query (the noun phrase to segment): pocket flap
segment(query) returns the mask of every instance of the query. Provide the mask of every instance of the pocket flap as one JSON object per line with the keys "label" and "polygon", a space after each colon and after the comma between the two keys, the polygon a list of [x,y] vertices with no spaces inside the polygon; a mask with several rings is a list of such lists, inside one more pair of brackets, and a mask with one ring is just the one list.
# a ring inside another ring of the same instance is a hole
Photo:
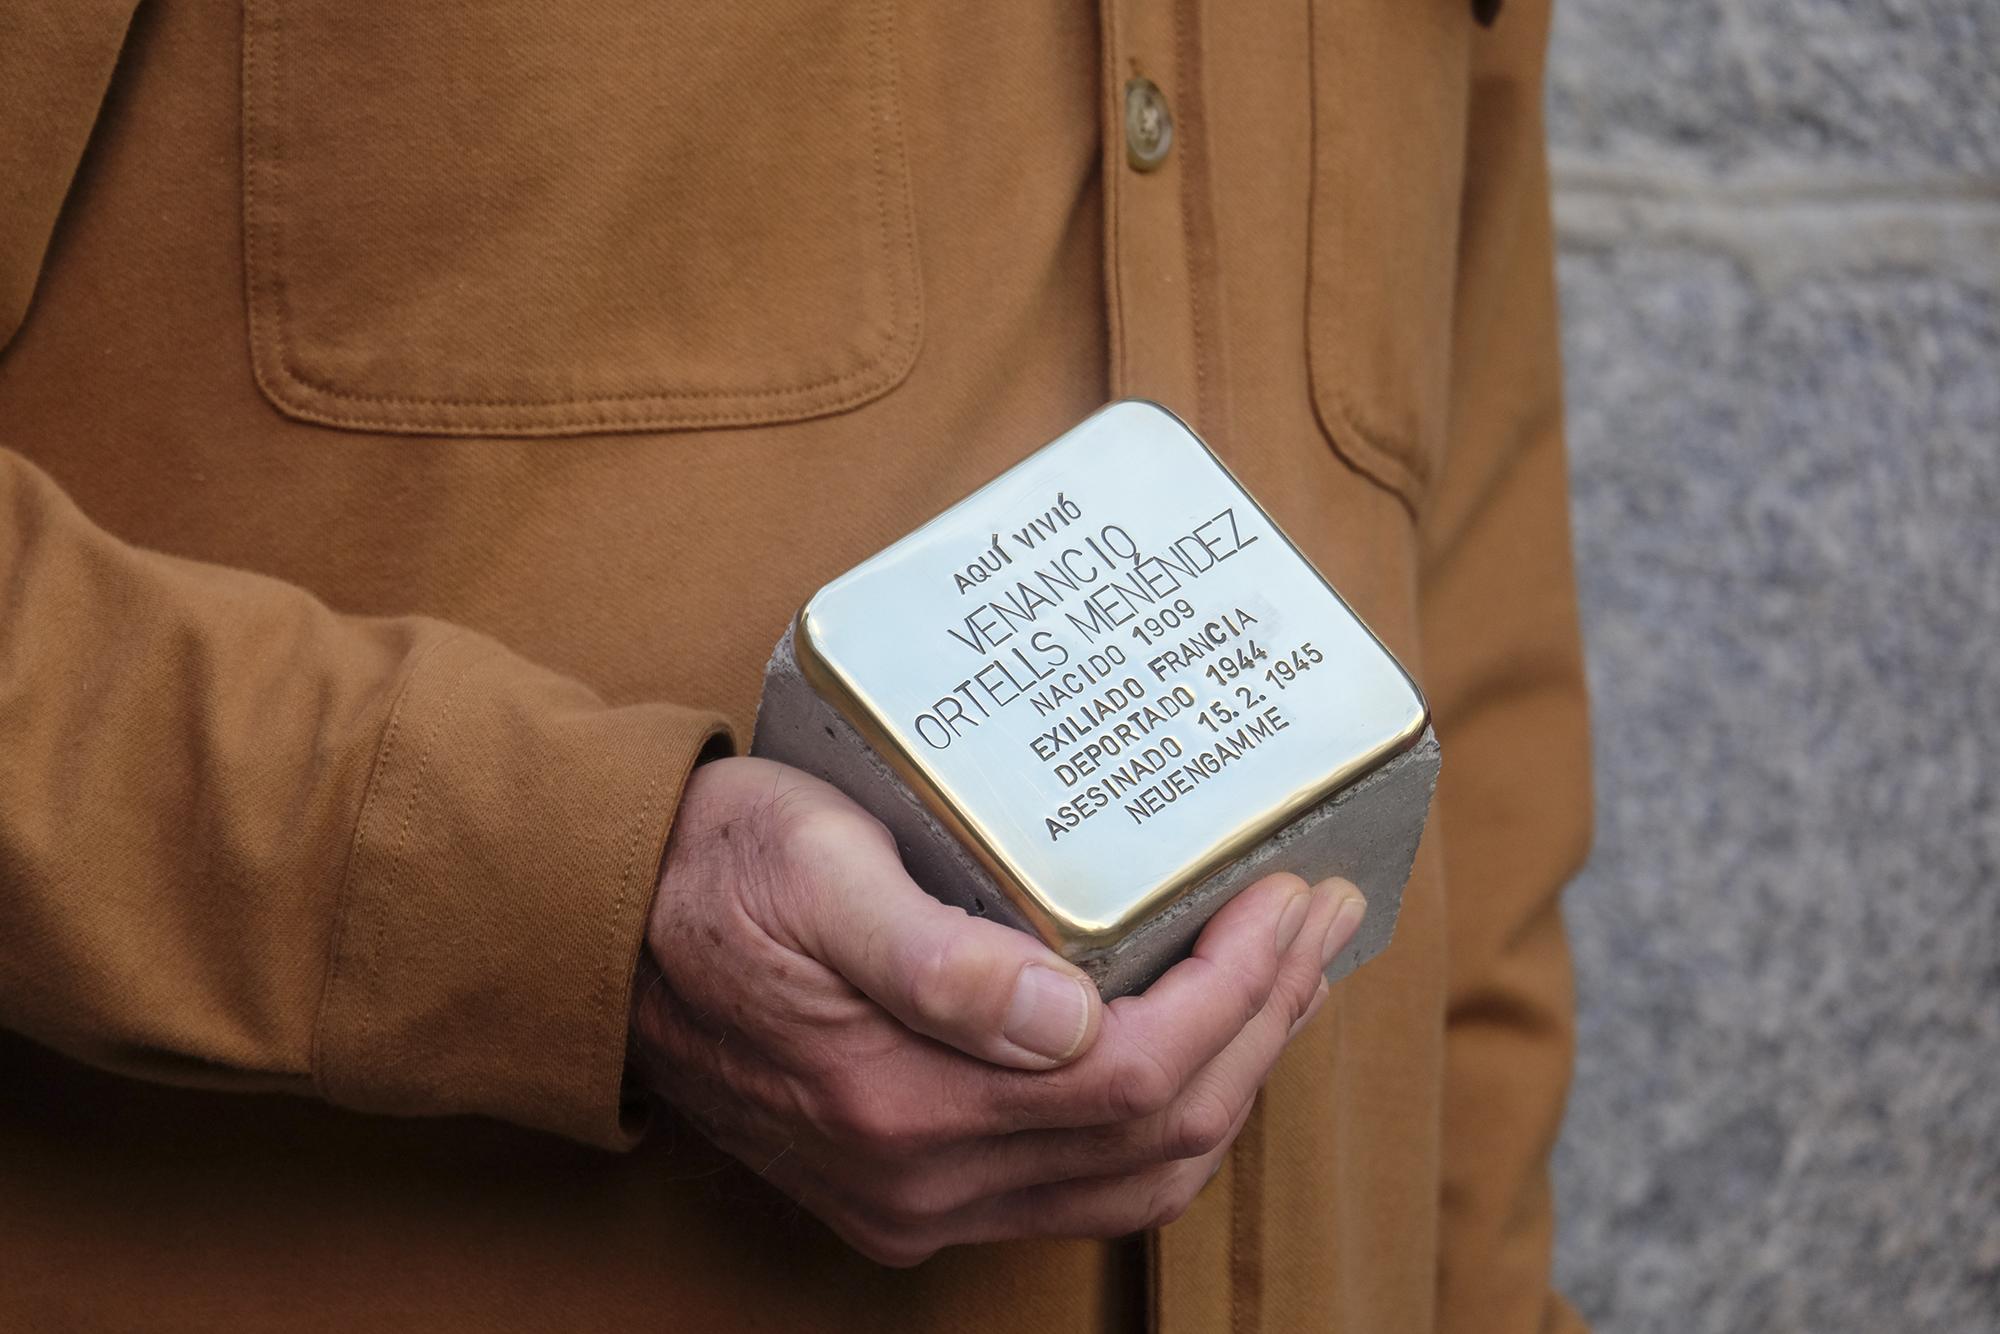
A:
{"label": "pocket flap", "polygon": [[891,6],[884,0],[695,0],[691,2],[492,0],[478,5],[356,4],[349,0],[247,0],[244,85],[247,255],[254,369],[267,397],[292,416],[370,430],[519,435],[766,423],[833,412],[881,394],[905,377],[916,357],[922,323],[908,179],[897,109]]}

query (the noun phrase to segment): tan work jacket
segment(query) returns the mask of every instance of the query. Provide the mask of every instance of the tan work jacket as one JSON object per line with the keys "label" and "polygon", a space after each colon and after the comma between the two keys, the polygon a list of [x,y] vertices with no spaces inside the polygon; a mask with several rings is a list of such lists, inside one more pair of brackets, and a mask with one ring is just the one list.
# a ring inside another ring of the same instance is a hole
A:
{"label": "tan work jacket", "polygon": [[[1556,895],[1587,841],[1586,730],[1569,561],[1540,93],[1545,5],[1516,0],[1487,28],[1467,0],[1014,0],[993,6],[893,0],[481,0],[0,0],[0,1027],[0,1328],[27,1330],[1100,1330],[1504,1333],[1575,1325],[1551,1290],[1548,1169],[1570,1062],[1570,987]],[[717,729],[747,738],[766,654],[805,595],[1117,394],[1155,397],[1193,422],[1426,686],[1448,758],[1438,808],[1390,951],[1347,983],[1287,1055],[1225,1167],[1186,1218],[1153,1238],[956,1250],[910,1272],[869,1265],[669,1118],[621,1104],[629,978],[681,781]],[[1138,76],[1160,88],[1173,133],[1154,169],[1128,145],[1124,90]]]}

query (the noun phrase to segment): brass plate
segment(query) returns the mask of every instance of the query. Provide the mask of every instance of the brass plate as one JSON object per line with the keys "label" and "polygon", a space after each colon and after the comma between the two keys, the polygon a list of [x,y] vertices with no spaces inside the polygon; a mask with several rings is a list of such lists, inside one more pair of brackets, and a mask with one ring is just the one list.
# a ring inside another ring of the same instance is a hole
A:
{"label": "brass plate", "polygon": [[799,614],[795,644],[802,671],[964,841],[1052,946],[1074,959],[1103,948],[1330,796],[1411,746],[1427,726],[1428,706],[1408,674],[1193,432],[1158,404],[1130,400],[1109,405],[968,498],[820,590]]}

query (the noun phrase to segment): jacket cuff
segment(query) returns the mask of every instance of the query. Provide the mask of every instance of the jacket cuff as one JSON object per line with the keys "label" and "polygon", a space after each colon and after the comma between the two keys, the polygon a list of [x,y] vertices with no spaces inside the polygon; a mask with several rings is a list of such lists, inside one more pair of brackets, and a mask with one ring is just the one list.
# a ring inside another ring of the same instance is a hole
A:
{"label": "jacket cuff", "polygon": [[314,1081],[327,1100],[356,1110],[403,1115],[484,1114],[610,1148],[629,1148],[637,1132],[620,1110],[633,976],[671,820],[688,773],[705,746],[728,727],[713,713],[663,704],[609,707],[582,685],[526,662],[481,636],[461,632],[432,645],[414,664],[383,733],[351,846],[314,1042]]}

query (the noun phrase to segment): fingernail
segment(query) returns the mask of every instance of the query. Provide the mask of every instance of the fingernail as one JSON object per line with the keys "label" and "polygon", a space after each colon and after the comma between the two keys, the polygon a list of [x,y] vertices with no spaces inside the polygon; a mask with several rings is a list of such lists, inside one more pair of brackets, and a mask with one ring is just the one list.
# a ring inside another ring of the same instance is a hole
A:
{"label": "fingernail", "polygon": [[1075,1055],[1087,1032],[1091,1010],[1085,983],[1077,977],[1032,963],[1021,970],[1003,1025],[1004,1036],[1019,1047],[1059,1062]]}
{"label": "fingernail", "polygon": [[1297,939],[1304,924],[1310,904],[1310,895],[1304,891],[1293,895],[1281,914],[1276,927],[1276,947],[1278,955],[1283,956]]}
{"label": "fingernail", "polygon": [[1350,895],[1340,904],[1324,938],[1321,951],[1321,965],[1323,969],[1331,964],[1334,958],[1352,939],[1366,911],[1366,900],[1356,893]]}

